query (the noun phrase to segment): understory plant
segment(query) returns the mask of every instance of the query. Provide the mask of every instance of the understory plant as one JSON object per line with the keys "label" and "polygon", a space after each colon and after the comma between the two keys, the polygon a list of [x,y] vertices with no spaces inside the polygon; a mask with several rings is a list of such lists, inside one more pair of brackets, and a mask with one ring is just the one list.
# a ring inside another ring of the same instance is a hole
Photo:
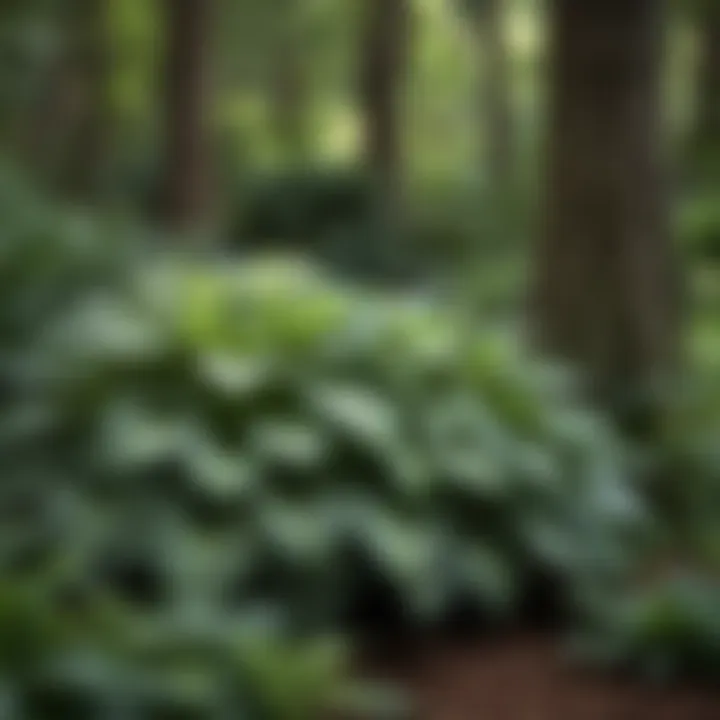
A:
{"label": "understory plant", "polygon": [[[451,313],[415,300],[391,299],[343,287],[292,260],[230,266],[148,265],[123,292],[90,294],[39,338],[21,375],[23,401],[5,424],[3,437],[25,494],[36,497],[49,513],[66,513],[45,541],[85,556],[86,572],[98,582],[112,582],[139,602],[198,595],[223,605],[255,601],[281,608],[301,625],[345,624],[368,594],[385,609],[369,611],[416,624],[433,623],[459,605],[471,605],[481,616],[512,617],[541,580],[574,606],[621,575],[631,565],[644,510],[631,486],[622,446],[606,423],[579,403],[568,379],[500,338],[470,330]],[[120,579],[123,563],[144,579],[139,589]]]}
{"label": "understory plant", "polygon": [[400,702],[383,689],[350,681],[348,644],[336,637],[287,638],[263,618],[248,614],[203,613],[201,609],[150,614],[141,613],[105,598],[84,596],[82,605],[74,604],[47,576],[41,581],[4,582],[0,598],[0,706],[5,717],[21,720],[102,720],[115,717],[137,720],[176,718],[206,720],[318,720],[324,717],[381,717],[359,711],[385,712],[387,717],[399,717]]}
{"label": "understory plant", "polygon": [[[666,676],[685,672],[715,677],[718,669],[717,584],[707,573],[664,574],[646,584],[637,583],[638,569],[655,543],[657,526],[635,486],[633,459],[608,422],[582,402],[572,374],[530,356],[506,334],[475,325],[438,300],[376,293],[337,281],[292,257],[216,263],[169,254],[138,254],[141,242],[121,245],[122,227],[75,215],[56,215],[31,197],[4,189],[0,199],[7,211],[0,258],[3,286],[0,440],[4,476],[0,491],[0,710],[16,718],[187,718],[274,720],[310,720],[331,709],[365,706],[365,716],[398,716],[403,704],[347,687],[343,644],[321,640],[327,631],[433,627],[457,615],[495,624],[533,619],[538,610],[589,626],[592,656],[615,666]],[[695,541],[712,555],[720,547],[712,510],[719,485],[713,434],[680,419],[672,442],[655,449],[655,462],[696,479],[679,496]]]}
{"label": "understory plant", "polygon": [[315,637],[339,630],[397,627],[430,628],[462,609],[491,623],[517,619],[550,598],[551,613],[581,613],[622,584],[642,547],[647,522],[624,447],[607,422],[580,402],[571,375],[531,358],[503,334],[474,326],[436,301],[379,294],[340,283],[293,258],[214,263],[169,254],[135,254],[142,242],[117,243],[117,226],[30,211],[43,203],[6,201],[17,222],[5,230],[0,271],[13,280],[4,285],[1,446],[4,478],[0,488],[0,655],[0,696],[12,718],[105,718],[108,712],[133,719],[177,717],[303,720],[338,700],[327,688],[344,689],[330,651],[311,661]]}
{"label": "understory plant", "polygon": [[670,566],[648,581],[624,588],[622,592],[606,602],[583,633],[578,636],[579,657],[599,667],[611,670],[618,670],[659,683],[681,680],[700,682],[716,682],[720,675],[720,620],[717,613],[720,602],[720,581],[717,575],[682,566]]}

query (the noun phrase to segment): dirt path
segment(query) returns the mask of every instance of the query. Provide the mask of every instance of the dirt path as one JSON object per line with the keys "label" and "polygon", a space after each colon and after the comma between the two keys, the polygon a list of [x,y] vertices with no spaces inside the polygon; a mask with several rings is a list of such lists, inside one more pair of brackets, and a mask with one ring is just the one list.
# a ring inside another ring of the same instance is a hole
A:
{"label": "dirt path", "polygon": [[535,638],[522,638],[474,647],[445,646],[420,654],[413,663],[391,673],[410,689],[417,703],[418,720],[720,720],[720,691],[676,688],[656,688],[579,674],[568,669],[561,660],[552,641]]}

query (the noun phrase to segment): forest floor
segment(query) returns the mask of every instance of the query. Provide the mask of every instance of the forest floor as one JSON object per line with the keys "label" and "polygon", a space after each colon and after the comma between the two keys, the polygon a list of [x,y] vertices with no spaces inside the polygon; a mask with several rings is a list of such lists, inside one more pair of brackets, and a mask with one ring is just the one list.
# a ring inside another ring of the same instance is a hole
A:
{"label": "forest floor", "polygon": [[395,681],[409,693],[417,712],[417,720],[720,720],[720,690],[685,687],[660,687],[574,671],[563,661],[552,638],[523,636],[489,643],[443,643],[415,654],[412,660],[389,664],[377,663],[370,672],[376,678]]}

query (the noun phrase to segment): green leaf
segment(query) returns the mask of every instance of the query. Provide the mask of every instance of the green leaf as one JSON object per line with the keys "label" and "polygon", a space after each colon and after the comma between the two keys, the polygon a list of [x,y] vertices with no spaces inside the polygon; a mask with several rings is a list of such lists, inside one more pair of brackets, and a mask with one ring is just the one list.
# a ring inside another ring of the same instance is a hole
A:
{"label": "green leaf", "polygon": [[329,457],[330,442],[320,428],[308,423],[275,419],[276,420],[261,420],[253,424],[249,434],[249,447],[263,460],[280,463],[286,466],[304,469],[320,468],[323,461]]}
{"label": "green leaf", "polygon": [[244,398],[264,388],[272,378],[273,368],[272,361],[263,357],[213,353],[200,355],[199,364],[200,378],[210,386],[233,398]]}
{"label": "green leaf", "polygon": [[390,402],[371,388],[365,388],[360,386],[323,384],[310,389],[310,404],[329,425],[372,447],[384,446],[390,438],[395,438],[399,428],[399,420],[396,409]]}
{"label": "green leaf", "polygon": [[334,519],[326,514],[322,505],[302,503],[292,504],[277,500],[272,500],[259,509],[258,522],[268,543],[285,558],[296,564],[315,567],[327,561],[334,550],[338,537],[335,531]]}
{"label": "green leaf", "polygon": [[121,399],[108,409],[101,425],[101,443],[109,462],[120,467],[133,467],[149,465],[175,457],[181,457],[188,447],[188,442],[195,443],[197,438],[195,425],[185,418],[161,415],[149,412],[139,404]]}
{"label": "green leaf", "polygon": [[237,452],[230,452],[222,450],[213,443],[211,439],[199,435],[185,447],[191,477],[196,484],[215,495],[229,499],[248,496],[249,491],[257,485],[258,470],[253,462]]}

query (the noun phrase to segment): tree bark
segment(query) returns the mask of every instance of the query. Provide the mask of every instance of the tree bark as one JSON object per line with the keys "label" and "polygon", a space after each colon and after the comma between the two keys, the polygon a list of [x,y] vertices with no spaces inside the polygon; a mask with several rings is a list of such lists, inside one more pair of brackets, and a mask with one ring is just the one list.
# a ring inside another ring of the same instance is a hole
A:
{"label": "tree bark", "polygon": [[537,283],[532,313],[539,342],[548,353],[572,362],[585,372],[595,397],[618,412],[628,423],[642,427],[655,421],[659,407],[651,389],[655,382],[673,375],[678,361],[679,288],[669,232],[666,170],[664,166],[661,109],[662,26],[664,2],[653,0],[552,0],[550,127],[545,224],[536,259]]}
{"label": "tree bark", "polygon": [[360,92],[365,134],[365,156],[369,172],[381,191],[389,198],[398,199],[401,193],[403,160],[402,155],[402,133],[401,112],[407,63],[410,11],[408,0],[366,0],[366,13],[363,44],[363,57],[361,63]]}
{"label": "tree bark", "polygon": [[108,177],[111,145],[111,70],[112,54],[107,0],[75,0],[68,19],[68,33],[70,41],[69,72],[70,78],[74,78],[78,113],[70,142],[68,162],[65,174],[66,192],[75,199],[86,202],[96,202],[104,193]]}
{"label": "tree bark", "polygon": [[484,163],[489,189],[500,194],[509,189],[512,177],[513,152],[512,143],[512,117],[510,91],[511,84],[510,73],[510,62],[504,30],[504,0],[482,0],[474,10],[474,22],[478,48],[478,57],[482,71],[480,82],[479,95],[484,123],[484,136],[481,143],[484,148]]}
{"label": "tree bark", "polygon": [[56,191],[63,185],[67,175],[68,145],[78,118],[77,78],[70,68],[64,50],[53,53],[43,69],[38,91],[34,93],[22,118],[23,122],[17,133],[18,154],[22,164],[34,181],[46,189]]}
{"label": "tree bark", "polygon": [[28,16],[19,19],[20,27],[25,23],[28,30],[39,27],[50,31],[50,42],[43,52],[18,45],[16,51],[17,72],[27,74],[19,80],[30,86],[16,112],[13,136],[13,153],[35,181],[63,197],[80,202],[92,202],[98,199],[107,168],[110,145],[110,42],[107,18],[108,0],[66,0],[41,14],[31,8]]}
{"label": "tree bark", "polygon": [[280,24],[279,31],[275,39],[272,85],[272,96],[275,131],[279,146],[286,160],[295,163],[302,163],[306,159],[309,143],[307,122],[308,100],[308,82],[301,8],[299,0],[287,0],[282,5],[282,16],[278,19]]}
{"label": "tree bark", "polygon": [[200,229],[205,220],[209,199],[209,143],[207,135],[206,97],[208,42],[211,0],[164,0],[166,33],[164,88],[165,96],[164,118],[165,150],[162,190],[162,218],[167,229],[183,232],[192,232]]}
{"label": "tree bark", "polygon": [[697,27],[700,53],[699,57],[697,91],[697,111],[695,128],[692,140],[694,160],[694,165],[705,166],[708,162],[715,166],[708,169],[720,175],[720,3],[716,0],[702,0],[697,13]]}

